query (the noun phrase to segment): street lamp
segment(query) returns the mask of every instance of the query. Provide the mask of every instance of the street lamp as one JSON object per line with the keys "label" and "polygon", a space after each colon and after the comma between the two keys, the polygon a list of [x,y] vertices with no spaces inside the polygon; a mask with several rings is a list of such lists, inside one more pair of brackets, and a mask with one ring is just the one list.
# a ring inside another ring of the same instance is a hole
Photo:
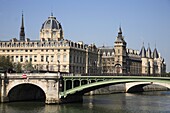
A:
{"label": "street lamp", "polygon": [[37,63],[36,67],[37,65],[36,69],[37,67],[37,73],[39,73],[39,65]]}
{"label": "street lamp", "polygon": [[58,72],[60,72],[60,62],[61,61],[57,60],[58,64]]}
{"label": "street lamp", "polygon": [[47,71],[48,73],[49,71],[49,61],[47,61],[47,67],[46,65]]}

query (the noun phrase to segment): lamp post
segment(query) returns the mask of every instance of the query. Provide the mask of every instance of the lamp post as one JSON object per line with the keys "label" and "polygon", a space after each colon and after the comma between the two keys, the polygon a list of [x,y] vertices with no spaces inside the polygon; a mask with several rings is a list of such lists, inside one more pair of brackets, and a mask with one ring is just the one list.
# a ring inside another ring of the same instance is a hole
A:
{"label": "lamp post", "polygon": [[60,72],[60,61],[58,59],[57,63],[58,61],[58,72]]}
{"label": "lamp post", "polygon": [[96,67],[97,69],[97,63],[95,59],[94,64],[93,73],[96,74],[96,69],[97,71]]}
{"label": "lamp post", "polygon": [[60,78],[60,62],[61,61],[57,60],[58,64],[58,75]]}
{"label": "lamp post", "polygon": [[39,68],[38,64],[36,64],[37,72],[38,74],[39,72]]}
{"label": "lamp post", "polygon": [[47,67],[46,65],[47,71],[48,73],[49,71],[49,61],[47,61]]}

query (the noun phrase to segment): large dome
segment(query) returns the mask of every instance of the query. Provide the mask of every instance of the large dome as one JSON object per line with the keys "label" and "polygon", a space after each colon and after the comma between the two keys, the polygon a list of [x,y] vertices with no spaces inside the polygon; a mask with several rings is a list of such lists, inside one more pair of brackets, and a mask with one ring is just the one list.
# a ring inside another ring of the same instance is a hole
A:
{"label": "large dome", "polygon": [[49,19],[47,20],[43,23],[41,30],[42,29],[62,29],[61,25],[56,19],[56,17],[51,16],[47,18]]}
{"label": "large dome", "polygon": [[61,24],[56,20],[56,16],[55,18],[52,14],[49,18],[48,16],[48,18],[42,25],[40,32],[40,39],[41,39],[45,40],[43,39],[48,40],[50,39],[51,40],[59,40],[63,39],[64,35],[63,37],[63,32]]}

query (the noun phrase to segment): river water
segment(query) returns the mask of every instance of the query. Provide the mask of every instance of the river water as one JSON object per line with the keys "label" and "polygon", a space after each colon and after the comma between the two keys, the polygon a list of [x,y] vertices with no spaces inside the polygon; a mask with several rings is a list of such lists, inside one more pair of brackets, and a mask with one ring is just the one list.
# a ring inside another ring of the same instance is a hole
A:
{"label": "river water", "polygon": [[132,93],[122,93],[106,95],[85,96],[84,97],[84,102],[82,103],[67,104],[57,105],[45,105],[44,103],[38,102],[22,102],[2,103],[0,105],[0,113],[170,113],[170,91],[158,91],[154,92]]}

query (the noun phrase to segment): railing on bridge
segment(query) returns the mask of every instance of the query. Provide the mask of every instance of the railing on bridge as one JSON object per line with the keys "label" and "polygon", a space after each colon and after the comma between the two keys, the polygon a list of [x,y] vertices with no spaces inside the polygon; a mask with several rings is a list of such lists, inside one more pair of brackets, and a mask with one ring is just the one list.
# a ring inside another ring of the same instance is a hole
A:
{"label": "railing on bridge", "polygon": [[[40,77],[51,76],[143,76],[158,77],[170,77],[170,74],[169,73],[159,74],[133,74],[127,73],[129,74],[124,74],[118,73],[120,74],[114,73],[99,73],[101,74],[97,73],[99,74],[94,73],[86,74],[85,73],[83,74],[66,73],[50,73],[46,72],[48,73],[26,73],[27,76],[34,77],[32,76],[36,77]],[[12,77],[23,77],[21,76],[25,73],[7,73],[7,76]],[[5,76],[4,75],[4,73],[0,73],[1,77]]]}
{"label": "railing on bridge", "polygon": [[120,74],[114,73],[102,73],[98,74],[94,73],[86,74],[76,74],[70,73],[72,74],[61,74],[61,76],[144,76],[157,77],[170,77],[170,74],[165,73],[163,74],[129,74],[131,73],[127,74],[123,74],[119,73]]}
{"label": "railing on bridge", "polygon": [[132,74],[128,73],[130,74],[126,74],[118,73],[120,74],[114,73],[103,73],[99,74],[83,74],[80,76],[144,76],[157,77],[170,77],[170,74],[166,73],[162,74]]}

